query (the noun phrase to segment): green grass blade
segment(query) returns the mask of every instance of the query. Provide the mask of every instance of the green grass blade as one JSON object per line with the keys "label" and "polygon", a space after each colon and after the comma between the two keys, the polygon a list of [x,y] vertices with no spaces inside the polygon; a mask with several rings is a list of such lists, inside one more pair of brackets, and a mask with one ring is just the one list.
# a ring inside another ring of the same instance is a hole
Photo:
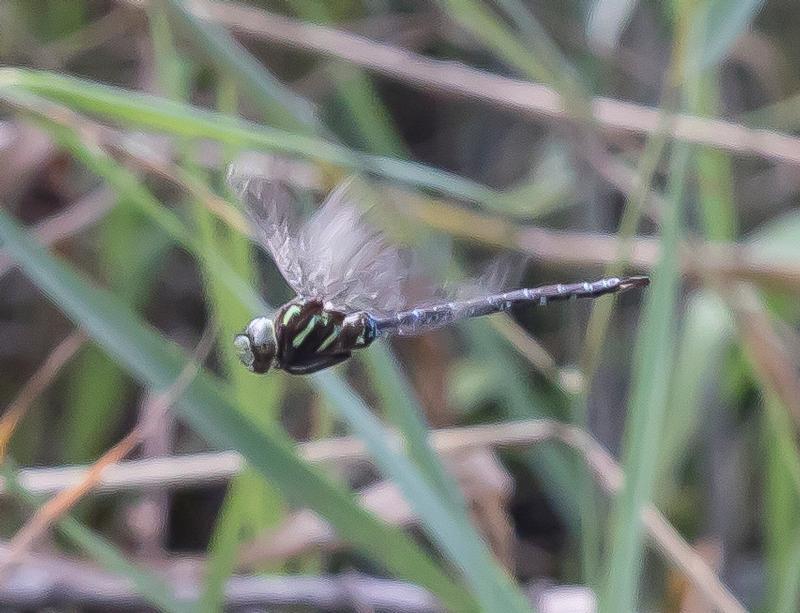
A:
{"label": "green grass blade", "polygon": [[407,149],[393,122],[390,114],[380,101],[379,95],[369,76],[354,66],[343,63],[334,63],[326,69],[335,81],[338,99],[347,111],[342,124],[352,125],[357,132],[355,141],[362,144],[362,148],[375,154],[401,158],[409,158]]}
{"label": "green grass blade", "polygon": [[[709,240],[724,241],[733,241],[737,233],[737,224],[733,182],[733,173],[731,156],[724,152],[703,148],[696,151],[700,210],[704,234]],[[688,94],[689,102],[689,111],[702,116],[716,116],[720,113],[719,88],[719,72],[709,71],[690,81],[692,91]]]}
{"label": "green grass blade", "polygon": [[800,610],[800,533],[795,529],[795,535],[789,544],[787,549],[784,566],[784,580],[778,587],[778,591],[775,602],[775,607],[771,610],[777,613],[792,613]]}
{"label": "green grass blade", "polygon": [[624,490],[615,502],[612,517],[612,537],[607,576],[601,601],[601,612],[635,611],[639,579],[642,571],[643,545],[642,508],[651,499],[658,467],[659,445],[674,357],[673,339],[676,331],[675,313],[679,289],[680,276],[678,247],[681,234],[685,187],[691,151],[688,145],[678,142],[673,150],[670,171],[669,206],[664,212],[661,233],[661,257],[652,276],[652,284],[646,295],[641,325],[633,356],[634,371],[622,459],[626,479]]}
{"label": "green grass blade", "polygon": [[794,429],[785,407],[770,390],[765,390],[762,432],[765,480],[764,491],[764,510],[763,525],[765,545],[766,573],[764,610],[785,613],[797,612],[798,588],[798,560],[797,543],[800,536],[796,520],[800,507],[800,462],[793,433]]}
{"label": "green grass blade", "polygon": [[707,0],[704,4],[703,10],[696,13],[695,18],[697,26],[702,29],[696,39],[698,48],[690,50],[688,54],[689,61],[694,63],[696,70],[700,71],[708,69],[719,63],[728,53],[730,49],[736,41],[749,26],[764,4],[764,0],[740,0],[733,2],[726,0]]}
{"label": "green grass blade", "polygon": [[502,20],[484,3],[473,0],[441,0],[441,4],[451,18],[480,40],[507,62],[527,76],[548,83],[553,83],[557,81],[557,77],[545,61],[531,53],[504,24]]}
{"label": "green grass blade", "polygon": [[[278,487],[291,502],[308,506],[330,522],[339,535],[398,576],[426,587],[441,598],[446,605],[456,610],[473,610],[471,597],[456,584],[403,532],[382,523],[355,503],[352,495],[337,487],[317,469],[298,459],[287,436],[276,428],[264,429],[246,418],[233,402],[227,387],[207,374],[201,374],[187,389],[178,407],[183,415],[199,434],[218,447],[237,449],[252,466]],[[176,379],[185,361],[182,352],[137,319],[116,297],[91,285],[67,265],[49,255],[5,213],[0,212],[0,237],[4,246],[31,280],[67,315],[86,330],[99,345],[142,382],[156,389],[165,389]],[[342,391],[336,398],[341,403],[353,402],[359,405],[343,409],[369,413],[362,401]],[[330,391],[339,389],[331,372],[324,376]]]}
{"label": "green grass blade", "polygon": [[70,107],[126,125],[185,137],[210,139],[241,148],[262,149],[334,164],[347,169],[372,173],[410,185],[433,190],[452,197],[477,202],[488,202],[499,196],[495,190],[451,173],[413,162],[360,153],[321,138],[286,132],[154,96],[53,73],[9,68],[1,68],[0,73],[0,93],[16,90],[30,92],[66,104]]}
{"label": "green grass blade", "polygon": [[[88,346],[79,356],[68,380],[69,391],[66,395],[64,426],[64,458],[68,463],[87,462],[95,458],[109,443],[109,438],[118,424],[126,395],[129,391],[129,381],[125,372],[95,346]],[[155,228],[132,206],[123,203],[111,211],[99,229],[99,257],[105,280],[134,310],[144,304],[150,294],[163,257],[170,243],[164,233]]]}
{"label": "green grass blade", "polygon": [[[662,475],[672,475],[686,456],[687,447],[702,418],[703,393],[710,378],[724,367],[723,358],[734,337],[735,329],[732,315],[726,304],[714,293],[699,290],[688,298],[680,339],[676,344],[677,352],[669,397],[669,418],[662,433],[662,443],[660,469]],[[659,498],[664,500],[667,488],[660,487]]]}
{"label": "green grass blade", "polygon": [[447,555],[463,574],[484,611],[530,611],[530,606],[508,577],[499,567],[481,538],[464,533],[462,524],[428,481],[422,477],[407,457],[393,450],[380,422],[363,402],[345,386],[339,384],[333,372],[323,371],[312,376],[324,387],[329,401],[349,424],[359,438],[364,441],[377,467],[397,484],[420,517],[427,534]]}
{"label": "green grass blade", "polygon": [[424,413],[407,378],[388,347],[381,345],[373,347],[363,355],[363,360],[367,367],[373,385],[391,422],[395,424],[403,435],[408,454],[437,490],[441,496],[451,504],[455,512],[461,514],[464,509],[464,500],[454,480],[445,472],[440,460],[428,443],[428,430],[424,421]]}
{"label": "green grass blade", "polygon": [[207,62],[214,66],[219,73],[238,82],[242,94],[254,102],[267,121],[282,129],[311,133],[320,128],[312,105],[302,97],[293,93],[252,56],[223,28],[209,21],[200,20],[179,0],[166,0],[163,6],[173,27],[180,34],[184,36],[193,49]]}

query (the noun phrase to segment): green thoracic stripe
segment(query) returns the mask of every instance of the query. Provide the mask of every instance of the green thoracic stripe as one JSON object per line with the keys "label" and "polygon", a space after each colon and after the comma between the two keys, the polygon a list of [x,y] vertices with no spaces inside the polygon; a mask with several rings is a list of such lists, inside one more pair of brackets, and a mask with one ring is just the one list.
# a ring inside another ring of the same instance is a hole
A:
{"label": "green thoracic stripe", "polygon": [[291,305],[286,311],[283,317],[282,323],[287,326],[289,322],[295,315],[298,315],[301,311],[301,307],[298,305]]}
{"label": "green thoracic stripe", "polygon": [[319,352],[324,350],[334,342],[339,335],[340,331],[339,326],[336,326],[329,336],[325,338],[325,339],[316,350]]}
{"label": "green thoracic stripe", "polygon": [[318,315],[314,315],[311,319],[307,325],[301,332],[296,335],[292,341],[293,347],[298,348],[315,327],[319,317]]}

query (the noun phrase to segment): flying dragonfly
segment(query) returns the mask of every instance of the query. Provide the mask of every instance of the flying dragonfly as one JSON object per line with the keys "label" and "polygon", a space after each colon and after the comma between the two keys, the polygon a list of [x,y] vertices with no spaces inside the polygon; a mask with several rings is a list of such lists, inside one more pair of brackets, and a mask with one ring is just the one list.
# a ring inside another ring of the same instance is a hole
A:
{"label": "flying dragonfly", "polygon": [[257,174],[238,173],[233,168],[228,180],[244,204],[255,238],[270,255],[297,296],[277,310],[273,318],[264,316],[253,319],[234,341],[239,360],[252,372],[262,374],[275,367],[293,374],[308,374],[336,365],[350,358],[353,351],[366,348],[377,339],[394,335],[407,336],[419,335],[448,325],[459,320],[506,311],[518,305],[545,305],[553,301],[581,298],[593,298],[649,285],[645,276],[610,277],[588,282],[556,284],[501,292],[484,287],[447,296],[443,289],[430,285],[409,256],[369,222],[363,209],[356,205],[347,182],[332,191],[320,208],[302,224],[294,218],[291,194],[277,182]]}

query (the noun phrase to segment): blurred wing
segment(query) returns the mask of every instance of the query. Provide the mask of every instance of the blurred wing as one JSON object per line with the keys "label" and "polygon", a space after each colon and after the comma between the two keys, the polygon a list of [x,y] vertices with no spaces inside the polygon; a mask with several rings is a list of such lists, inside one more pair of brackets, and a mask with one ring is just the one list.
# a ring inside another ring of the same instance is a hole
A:
{"label": "blurred wing", "polygon": [[455,301],[463,301],[475,299],[510,290],[517,287],[530,260],[530,256],[516,253],[506,253],[496,257],[490,262],[479,276],[464,281],[459,284],[456,290],[450,293]]}
{"label": "blurred wing", "polygon": [[293,216],[292,199],[288,190],[278,182],[265,177],[236,173],[232,168],[228,178],[230,184],[243,203],[255,238],[272,257],[288,284],[300,295],[307,295],[307,281],[303,264],[305,250],[297,223]]}
{"label": "blurred wing", "polygon": [[386,323],[386,333],[404,336],[412,336],[424,334],[445,327],[463,318],[473,316],[475,307],[473,301],[483,299],[509,290],[519,283],[529,258],[518,254],[505,254],[494,259],[480,276],[460,283],[454,288],[447,291],[444,299],[425,304],[416,304],[412,313],[405,312],[411,317],[405,317],[402,322],[395,323],[390,319]]}
{"label": "blurred wing", "polygon": [[415,266],[410,253],[395,246],[377,229],[366,220],[366,212],[353,203],[349,180],[336,188],[317,211],[302,226],[295,220],[291,192],[279,182],[259,174],[247,165],[233,165],[229,171],[228,181],[243,203],[255,237],[270,254],[289,285],[301,296],[320,299],[341,311],[368,311],[379,315],[407,308],[414,301],[431,301],[436,292]]}
{"label": "blurred wing", "polygon": [[415,300],[430,300],[436,291],[424,278],[416,266],[410,253],[391,243],[382,232],[368,222],[365,211],[355,205],[351,192],[351,180],[336,188],[305,225],[302,231],[302,242],[309,246],[309,257],[305,262],[307,277],[306,288],[315,296],[321,297],[336,308],[347,311],[366,311],[377,314],[394,312],[408,307]]}

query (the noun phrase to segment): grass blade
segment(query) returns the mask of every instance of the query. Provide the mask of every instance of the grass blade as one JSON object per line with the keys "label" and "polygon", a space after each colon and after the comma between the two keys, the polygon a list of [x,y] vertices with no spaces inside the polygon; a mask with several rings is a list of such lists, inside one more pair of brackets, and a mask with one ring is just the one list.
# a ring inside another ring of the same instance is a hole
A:
{"label": "grass blade", "polygon": [[798,554],[797,547],[800,534],[795,524],[800,504],[798,487],[800,475],[800,462],[793,434],[793,427],[785,408],[777,396],[768,389],[765,392],[761,432],[765,474],[764,497],[764,530],[766,566],[766,595],[765,610],[787,613],[797,610],[798,593]]}
{"label": "grass blade", "polygon": [[413,186],[434,190],[453,197],[476,202],[490,202],[499,194],[490,188],[451,173],[413,162],[378,156],[363,154],[321,138],[286,132],[154,96],[53,73],[2,67],[0,71],[0,92],[18,90],[30,92],[66,104],[70,107],[126,125],[191,138],[205,138],[242,148],[262,149],[334,164],[350,170],[369,172]]}
{"label": "grass blade", "polygon": [[699,48],[691,50],[689,56],[695,59],[697,70],[705,70],[714,66],[722,60],[739,37],[747,28],[758,13],[765,0],[740,0],[736,2],[729,2],[725,0],[708,0],[703,8],[696,16],[696,22],[702,31],[696,40]]}
{"label": "grass blade", "polygon": [[464,575],[483,611],[529,611],[530,606],[493,559],[482,539],[465,535],[462,524],[426,479],[417,477],[419,473],[407,457],[393,450],[378,419],[372,414],[364,403],[344,385],[339,385],[333,372],[323,371],[312,376],[325,387],[328,399],[366,445],[376,465],[384,475],[391,477],[395,481],[420,517],[428,535],[448,556]]}
{"label": "grass blade", "polygon": [[635,611],[639,577],[642,571],[643,543],[642,508],[651,498],[658,467],[659,444],[674,356],[673,342],[676,326],[675,315],[680,279],[678,248],[681,232],[685,182],[691,152],[688,144],[675,144],[670,171],[670,206],[664,213],[662,225],[661,258],[653,274],[651,288],[646,294],[642,323],[634,352],[634,374],[626,427],[623,460],[626,478],[624,490],[615,503],[612,518],[612,544],[608,564],[608,574],[601,600],[601,612]]}
{"label": "grass blade", "polygon": [[252,56],[223,28],[209,21],[200,20],[186,8],[182,1],[167,0],[163,5],[174,29],[185,37],[194,50],[205,60],[214,66],[219,73],[240,83],[242,93],[253,101],[268,121],[283,129],[310,133],[320,128],[312,105],[300,96],[293,93]]}
{"label": "grass blade", "polygon": [[408,380],[389,349],[384,346],[375,346],[363,356],[373,384],[391,421],[395,424],[403,435],[408,453],[443,498],[451,504],[455,512],[462,513],[464,508],[464,500],[453,479],[445,472],[440,460],[428,443],[428,431],[423,419],[423,409],[416,400],[416,395]]}
{"label": "grass blade", "polygon": [[[471,597],[458,586],[403,532],[385,525],[356,504],[352,496],[335,485],[319,471],[297,458],[286,434],[276,428],[264,429],[246,418],[233,402],[226,387],[209,375],[201,373],[187,390],[179,406],[182,414],[199,433],[215,446],[237,449],[251,465],[279,488],[291,502],[308,506],[328,520],[341,537],[400,577],[424,586],[439,596],[447,606],[457,610],[473,610]],[[134,317],[122,303],[112,295],[91,285],[63,262],[55,259],[44,250],[5,213],[0,212],[0,239],[29,278],[74,321],[84,327],[99,345],[142,382],[156,389],[166,388],[179,373],[185,359],[179,350]],[[357,400],[345,394],[338,397],[344,403]],[[337,388],[329,373],[329,389]],[[369,411],[362,405],[357,410]]]}

